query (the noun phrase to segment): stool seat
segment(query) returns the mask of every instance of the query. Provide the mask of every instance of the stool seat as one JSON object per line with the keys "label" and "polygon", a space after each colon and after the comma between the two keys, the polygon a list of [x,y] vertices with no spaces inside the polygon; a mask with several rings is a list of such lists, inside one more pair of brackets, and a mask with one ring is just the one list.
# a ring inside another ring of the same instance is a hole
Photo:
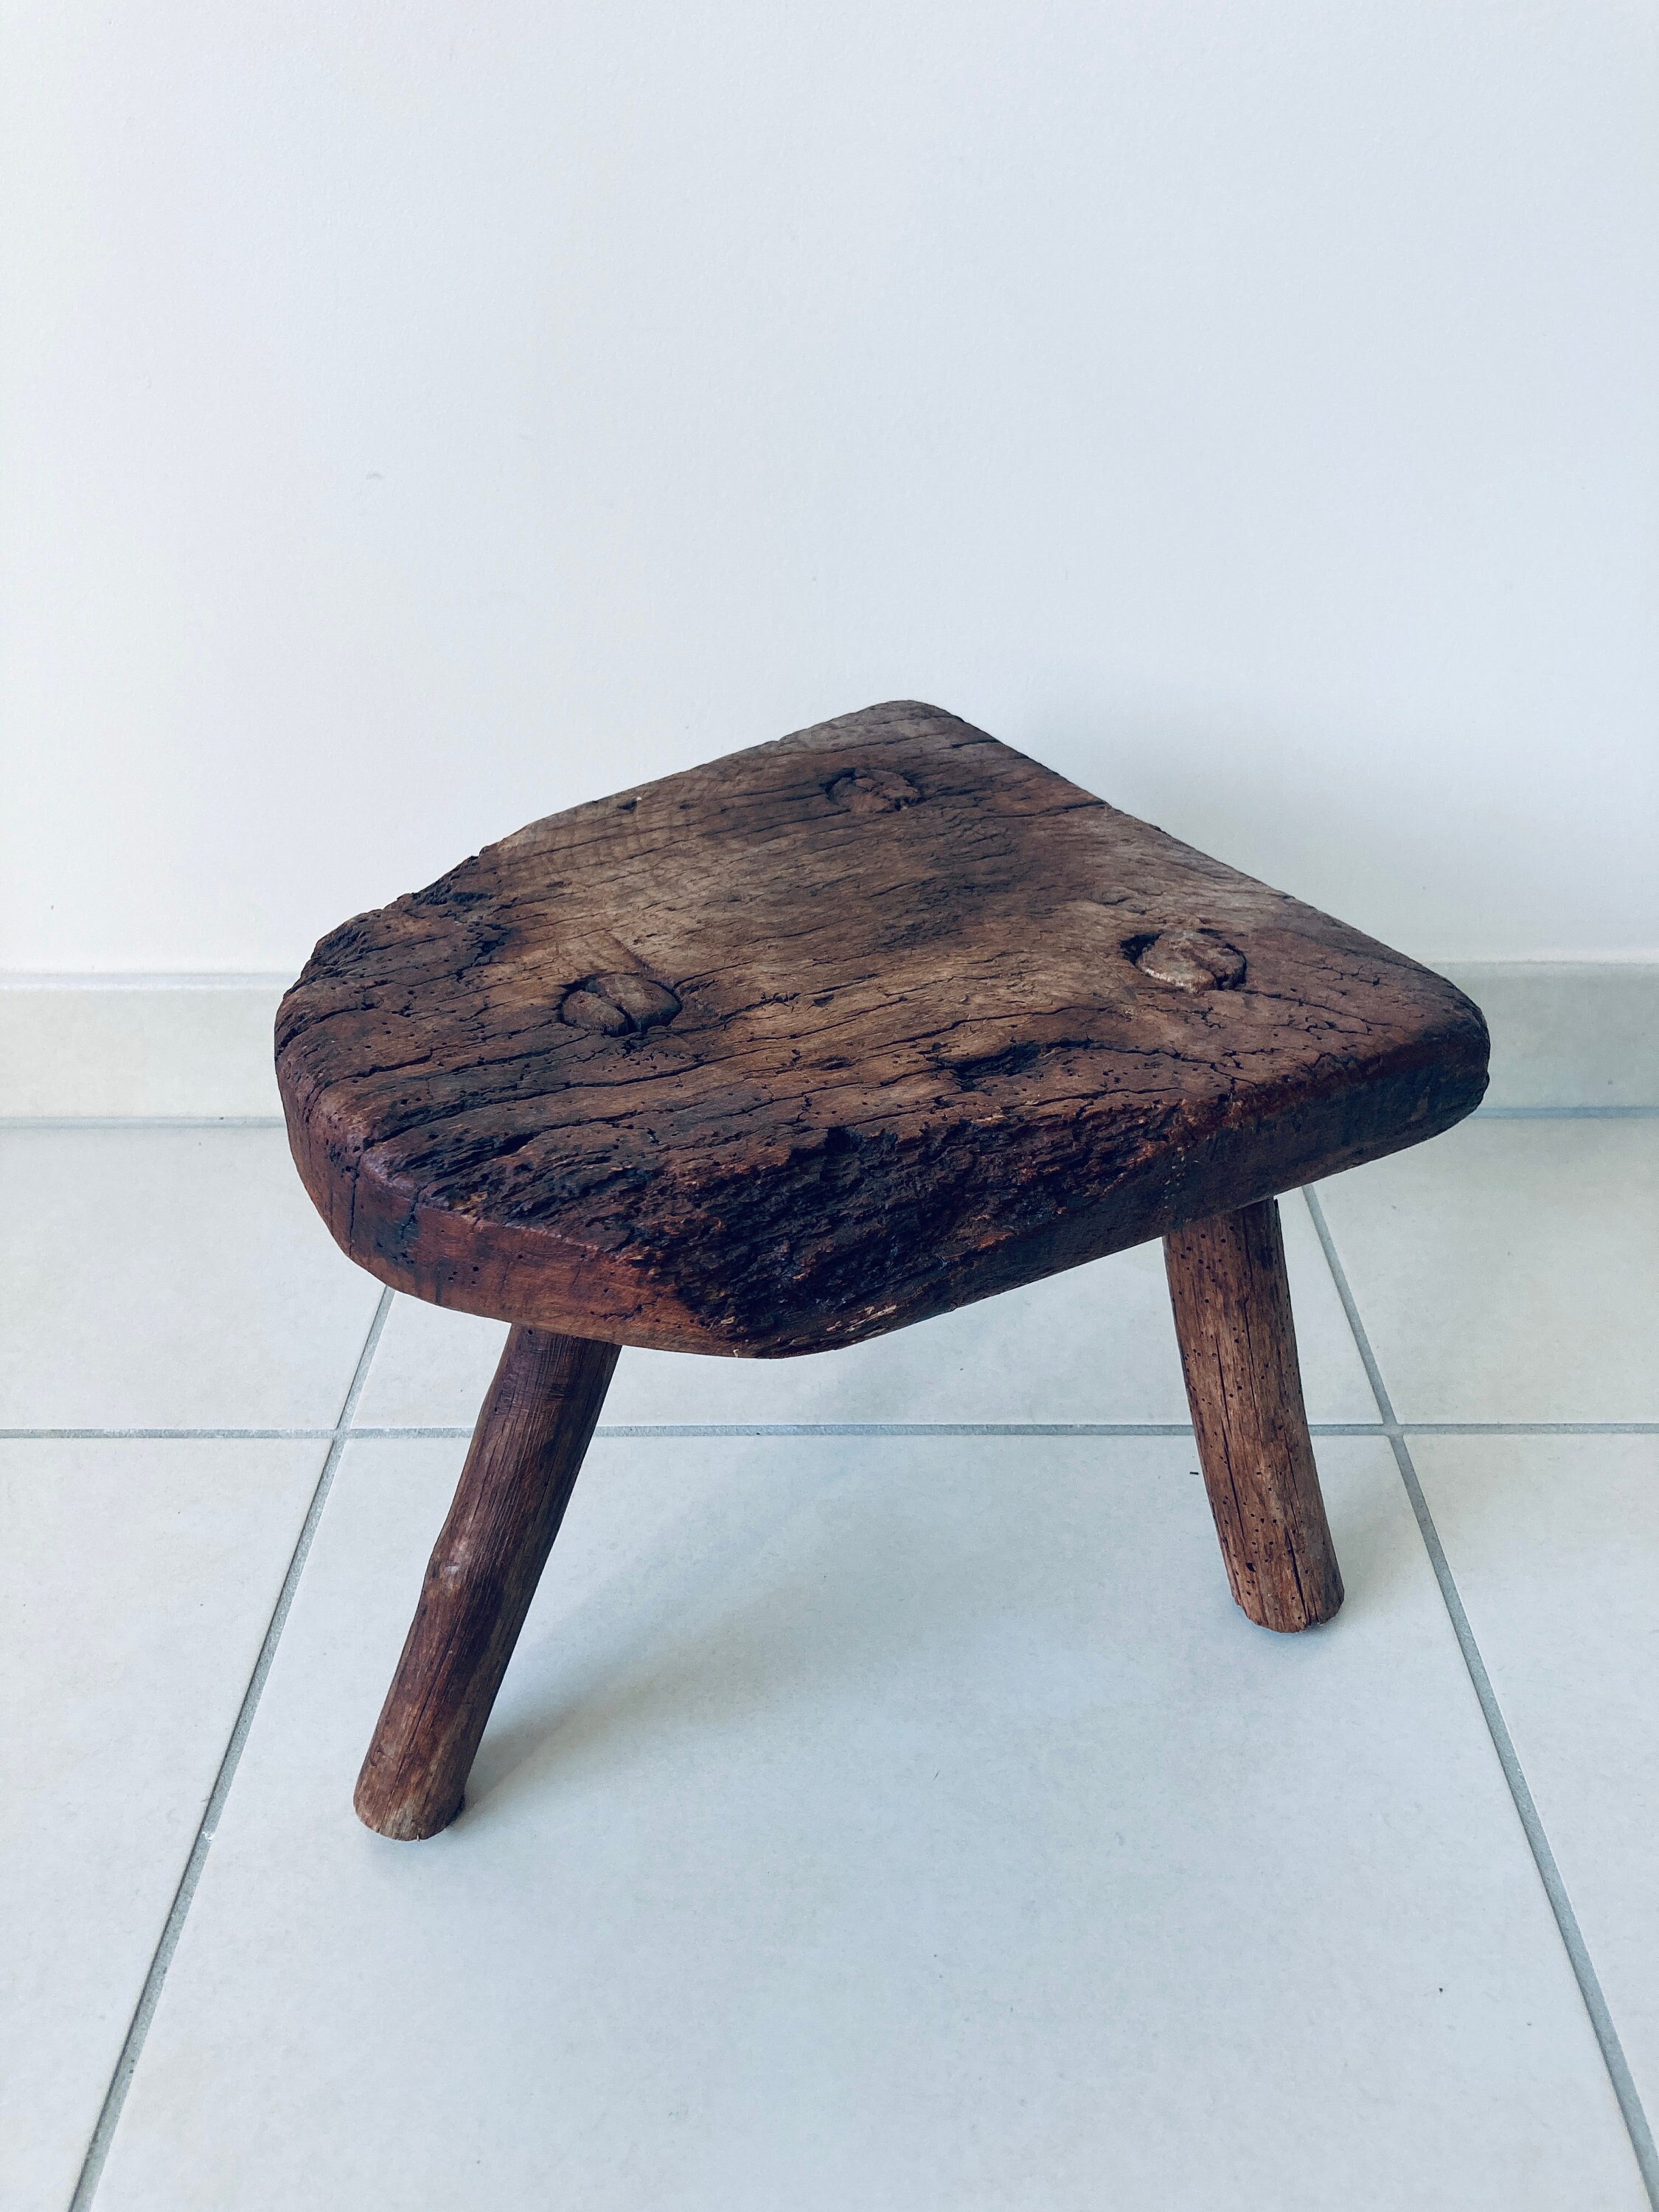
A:
{"label": "stool seat", "polygon": [[1352,929],[1192,849],[935,707],[897,701],[541,820],[324,939],[281,1009],[277,1069],[295,1162],[343,1249],[386,1284],[439,1304],[578,1337],[700,1352],[775,1357],[848,1344],[1224,1212],[1435,1134],[1472,1110],[1486,1086],[1486,1034],[1479,1011],[1450,984]]}

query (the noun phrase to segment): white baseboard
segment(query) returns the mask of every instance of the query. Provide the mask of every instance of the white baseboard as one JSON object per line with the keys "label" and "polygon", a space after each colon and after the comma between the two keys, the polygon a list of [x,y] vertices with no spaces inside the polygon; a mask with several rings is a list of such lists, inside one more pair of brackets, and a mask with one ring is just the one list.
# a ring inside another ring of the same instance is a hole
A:
{"label": "white baseboard", "polygon": [[0,978],[0,1118],[236,1118],[281,1115],[272,1062],[274,1020],[287,979],[270,977],[66,977]]}
{"label": "white baseboard", "polygon": [[[258,1118],[281,1114],[271,1065],[271,1029],[285,979],[266,976],[0,977],[0,1118]],[[1565,963],[1459,963],[1444,970],[1485,1010],[1494,1040],[1490,1107],[1648,1109],[1659,1103],[1659,965]]]}
{"label": "white baseboard", "polygon": [[1648,1109],[1659,1104],[1659,964],[1551,962],[1449,963],[1441,970],[1482,1007],[1492,1035],[1492,1084],[1485,1103],[1490,1108]]}

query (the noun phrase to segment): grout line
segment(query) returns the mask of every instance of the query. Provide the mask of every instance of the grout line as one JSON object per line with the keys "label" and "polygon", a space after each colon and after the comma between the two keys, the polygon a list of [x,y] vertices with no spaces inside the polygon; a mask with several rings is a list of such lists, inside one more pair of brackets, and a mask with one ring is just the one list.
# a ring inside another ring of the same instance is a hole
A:
{"label": "grout line", "polygon": [[1572,1968],[1617,2099],[1650,2203],[1659,2212],[1659,2153],[1607,2002],[1421,1485],[1316,1193],[1307,1188],[1304,1194],[1394,1452],[1395,1461],[1485,1721]]}
{"label": "grout line", "polygon": [[[597,1438],[708,1437],[753,1436],[1091,1437],[1191,1437],[1191,1422],[921,1423],[892,1422],[845,1422],[599,1425],[594,1432]],[[1407,1434],[1491,1435],[1659,1435],[1659,1421],[1612,1423],[1573,1422],[1521,1424],[1410,1422],[1392,1425]],[[380,1440],[401,1437],[448,1437],[471,1436],[472,1430],[467,1426],[390,1427],[354,1427],[353,1439]],[[1309,1422],[1310,1434],[1328,1437],[1378,1437],[1393,1433],[1388,1423],[1374,1422]]]}
{"label": "grout line", "polygon": [[[769,1436],[970,1437],[1191,1437],[1191,1422],[978,1423],[823,1422],[806,1423],[653,1424],[601,1425],[594,1431],[597,1437],[629,1438]],[[1376,1437],[1387,1433],[1382,1422],[1309,1423],[1310,1434],[1329,1437]],[[411,1434],[461,1436],[471,1431],[459,1428],[418,1431],[356,1430],[354,1437],[368,1437]],[[1659,1434],[1659,1422],[1648,1425]]]}
{"label": "grout line", "polygon": [[0,1115],[0,1133],[10,1130],[72,1130],[283,1127],[286,1125],[282,1115],[95,1115],[49,1116]]}
{"label": "grout line", "polygon": [[[1021,1436],[1176,1437],[1191,1435],[1190,1424],[1123,1422],[930,1424],[896,1422],[847,1423],[600,1424],[593,1432],[598,1438],[672,1438],[755,1436]],[[1468,1422],[1309,1422],[1310,1434],[1327,1437],[1407,1436],[1659,1436],[1659,1421]],[[314,1441],[333,1438],[340,1431],[326,1427],[229,1428],[33,1427],[0,1428],[0,1442],[68,1441]],[[353,1425],[343,1431],[346,1441],[426,1440],[469,1437],[474,1428],[467,1425]]]}
{"label": "grout line", "polygon": [[1525,1119],[1641,1119],[1659,1117],[1659,1104],[1631,1105],[1528,1106],[1481,1106],[1474,1109],[1475,1117]]}
{"label": "grout line", "polygon": [[63,993],[72,992],[258,990],[282,994],[291,986],[292,971],[240,971],[222,970],[178,971],[21,970],[0,971],[0,991]]}
{"label": "grout line", "polygon": [[1191,1437],[1190,1423],[987,1423],[805,1422],[800,1423],[651,1424],[600,1425],[596,1437],[635,1439],[756,1437],[1070,1437],[1118,1436],[1133,1437]]}
{"label": "grout line", "polygon": [[167,1441],[223,1440],[228,1441],[313,1441],[331,1438],[337,1433],[335,1428],[230,1428],[52,1427],[33,1428],[0,1428],[0,1441],[52,1440]]}
{"label": "grout line", "polygon": [[[623,1424],[596,1426],[595,1437],[647,1439],[754,1436],[1068,1436],[1186,1437],[1192,1433],[1189,1423],[955,1424],[852,1423]],[[64,1441],[307,1441],[341,1437],[343,1441],[423,1440],[471,1437],[476,1425],[350,1425],[339,1428],[275,1428],[270,1429],[42,1427],[0,1429],[0,1442]],[[1311,1425],[1317,1434],[1380,1435],[1380,1424]]]}
{"label": "grout line", "polygon": [[1659,1421],[1580,1421],[1500,1423],[1412,1421],[1395,1421],[1389,1431],[1408,1435],[1526,1436],[1529,1435],[1602,1436],[1659,1434]]}
{"label": "grout line", "polygon": [[392,1292],[383,1291],[341,1408],[331,1443],[232,1730],[91,2138],[68,2212],[86,2212],[95,2193],[139,2057],[262,1695],[349,1431],[349,1427],[391,1306]]}

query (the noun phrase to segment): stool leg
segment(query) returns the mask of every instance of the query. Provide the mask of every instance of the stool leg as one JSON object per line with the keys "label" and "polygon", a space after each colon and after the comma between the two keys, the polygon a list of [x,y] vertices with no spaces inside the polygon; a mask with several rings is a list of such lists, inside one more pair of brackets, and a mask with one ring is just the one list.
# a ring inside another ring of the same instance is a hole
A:
{"label": "stool leg", "polygon": [[1164,1238],[1166,1266],[1198,1451],[1233,1595],[1251,1620],[1275,1631],[1297,1632],[1332,1618],[1342,1602],[1343,1589],[1316,1474],[1305,1416],[1277,1203],[1272,1199],[1184,1228]]}
{"label": "stool leg", "polygon": [[466,1778],[582,1463],[619,1352],[617,1346],[514,1327],[481,1412],[452,1508],[428,1563],[420,1601],[356,1786],[355,1807],[367,1826],[397,1840],[428,1838],[447,1826],[460,1811]]}

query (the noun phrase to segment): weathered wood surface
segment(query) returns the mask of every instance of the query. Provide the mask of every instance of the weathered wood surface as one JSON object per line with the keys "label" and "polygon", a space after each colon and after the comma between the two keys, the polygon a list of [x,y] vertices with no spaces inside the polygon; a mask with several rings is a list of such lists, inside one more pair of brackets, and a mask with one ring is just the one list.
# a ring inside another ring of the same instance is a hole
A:
{"label": "weathered wood surface", "polygon": [[1166,1265],[1188,1400],[1203,1472],[1233,1595],[1252,1621],[1277,1632],[1297,1632],[1330,1619],[1342,1604],[1343,1587],[1319,1486],[1305,1414],[1277,1202],[1268,1200],[1174,1231],[1165,1238]]}
{"label": "weathered wood surface", "polygon": [[1478,1011],[1450,985],[1355,931],[1177,842],[933,707],[896,702],[532,824],[418,892],[347,923],[322,941],[278,1018],[278,1073],[300,1172],[342,1246],[383,1280],[442,1305],[628,1343],[725,1353],[784,1354],[856,1341],[1431,1136],[1470,1111],[1486,1086],[1486,1034]]}
{"label": "weathered wood surface", "polygon": [[427,1569],[421,1600],[358,1781],[355,1802],[368,1826],[399,1841],[428,1838],[449,1825],[461,1808],[466,1778],[575,1482],[619,1354],[616,1346],[518,1328],[511,1331],[477,1426],[453,1503]]}

